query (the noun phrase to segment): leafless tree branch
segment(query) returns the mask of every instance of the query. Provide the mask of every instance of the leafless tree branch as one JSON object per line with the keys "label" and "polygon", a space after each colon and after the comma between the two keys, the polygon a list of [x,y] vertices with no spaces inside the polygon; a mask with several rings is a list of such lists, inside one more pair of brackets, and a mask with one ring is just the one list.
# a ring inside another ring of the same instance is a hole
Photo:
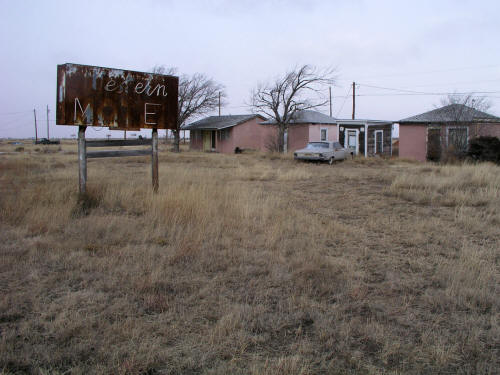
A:
{"label": "leafless tree branch", "polygon": [[251,102],[254,112],[259,113],[275,121],[278,127],[280,145],[279,149],[282,153],[284,149],[284,134],[289,125],[294,118],[297,112],[315,108],[325,105],[328,102],[322,98],[321,92],[325,86],[334,84],[335,78],[335,69],[331,68],[323,69],[319,69],[310,65],[304,65],[295,68],[287,72],[282,76],[277,78],[272,82],[259,84],[251,93]]}
{"label": "leafless tree branch", "polygon": [[177,127],[174,131],[174,150],[179,152],[179,132],[182,126],[188,121],[204,115],[213,111],[218,108],[220,94],[221,106],[225,106],[225,87],[205,75],[200,73],[196,73],[192,75],[182,74],[179,75],[177,68],[167,68],[163,66],[154,66],[153,73],[179,76]]}
{"label": "leafless tree branch", "polygon": [[475,120],[474,115],[475,111],[485,112],[491,107],[491,103],[485,96],[478,96],[472,93],[466,95],[458,94],[451,94],[440,100],[442,106],[448,106],[446,113],[446,124],[454,126],[448,130],[447,139],[442,139],[443,144],[447,145],[447,153],[449,158],[450,155],[459,156],[463,154],[467,148],[469,139],[477,137],[482,135],[482,127],[480,123]]}

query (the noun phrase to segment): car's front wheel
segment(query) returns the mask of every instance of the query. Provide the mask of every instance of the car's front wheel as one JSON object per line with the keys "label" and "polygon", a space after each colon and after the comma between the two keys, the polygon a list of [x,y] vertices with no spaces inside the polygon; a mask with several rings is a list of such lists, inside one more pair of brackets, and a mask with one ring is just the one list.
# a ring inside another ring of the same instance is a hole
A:
{"label": "car's front wheel", "polygon": [[331,157],[328,161],[329,165],[333,165],[334,161],[334,157]]}

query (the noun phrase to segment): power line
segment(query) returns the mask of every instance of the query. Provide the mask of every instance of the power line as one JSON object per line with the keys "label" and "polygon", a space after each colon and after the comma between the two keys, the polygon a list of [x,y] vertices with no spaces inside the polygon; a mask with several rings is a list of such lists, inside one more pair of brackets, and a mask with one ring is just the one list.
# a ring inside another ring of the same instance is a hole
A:
{"label": "power line", "polygon": [[9,127],[2,127],[1,126],[0,131],[6,130],[10,130],[18,128],[21,126],[25,127],[30,126],[30,127],[34,125],[31,122],[30,124],[26,123],[24,124],[17,124],[13,126]]}
{"label": "power line", "polygon": [[357,96],[378,96],[401,95],[458,95],[484,94],[493,94],[500,93],[500,91],[477,91],[473,90],[466,92],[429,92],[419,91],[404,89],[392,88],[379,86],[371,85],[360,83],[359,85],[361,86],[378,89],[384,90],[395,91],[399,92],[401,94],[361,94]]}
{"label": "power line", "polygon": [[14,119],[10,119],[10,120],[6,122],[2,122],[0,128],[5,126],[10,125],[17,122],[22,122],[26,121],[26,115],[24,115],[22,119],[18,118]]}
{"label": "power line", "polygon": [[0,113],[0,116],[6,116],[20,114],[25,114],[30,113],[30,115],[32,111],[30,109],[29,111],[25,111],[11,112]]}
{"label": "power line", "polygon": [[418,85],[413,86],[415,87],[419,87],[438,86],[451,86],[469,84],[480,84],[491,83],[500,81],[500,79],[488,79],[490,80],[474,81],[466,81],[450,83],[437,83]]}
{"label": "power line", "polygon": [[404,89],[391,88],[378,86],[371,85],[360,83],[357,85],[372,88],[380,89],[384,90],[388,90],[401,92],[416,93],[423,94],[424,92],[417,91]]}
{"label": "power line", "polygon": [[[493,68],[500,67],[500,65],[496,64],[494,65],[472,66],[467,67],[451,68],[442,69],[427,71],[416,72],[404,73],[384,75],[368,77],[361,77],[361,79],[372,79],[385,78],[405,76],[421,75],[439,73],[454,71],[466,70],[475,69],[489,69]],[[340,81],[344,80],[345,81],[351,81],[353,80],[337,79]]]}
{"label": "power line", "polygon": [[[465,95],[482,94],[496,93],[500,93],[500,91],[488,92],[479,92],[476,91],[472,92],[466,92],[460,93],[456,92],[452,92],[430,93],[404,93],[382,94],[360,94],[355,96],[412,96],[434,96],[455,95],[461,96]],[[491,96],[492,99],[495,96]]]}

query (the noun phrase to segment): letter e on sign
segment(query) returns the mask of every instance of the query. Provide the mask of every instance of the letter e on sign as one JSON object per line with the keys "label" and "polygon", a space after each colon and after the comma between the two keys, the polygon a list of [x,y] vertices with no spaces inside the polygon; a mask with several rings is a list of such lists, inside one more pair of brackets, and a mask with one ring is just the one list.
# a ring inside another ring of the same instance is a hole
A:
{"label": "letter e on sign", "polygon": [[144,123],[147,125],[156,125],[157,123],[158,122],[153,122],[147,120],[151,120],[157,117],[157,112],[152,112],[155,108],[155,106],[161,106],[161,104],[149,103],[145,103],[144,106]]}

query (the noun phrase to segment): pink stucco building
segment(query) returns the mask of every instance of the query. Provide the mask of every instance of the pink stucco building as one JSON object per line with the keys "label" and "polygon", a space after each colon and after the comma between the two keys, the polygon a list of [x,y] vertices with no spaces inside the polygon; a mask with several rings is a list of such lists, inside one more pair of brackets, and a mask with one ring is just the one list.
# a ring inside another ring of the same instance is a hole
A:
{"label": "pink stucco building", "polygon": [[[294,117],[290,122],[288,129],[285,135],[285,142],[287,151],[292,152],[296,150],[304,148],[308,142],[321,141],[338,141],[338,136],[337,123],[335,118],[328,116],[316,111],[309,110],[305,110],[296,113]],[[276,122],[273,120],[263,121],[262,123],[265,127],[270,128],[277,129]],[[276,129],[274,134],[278,135]]]}
{"label": "pink stucco building", "polygon": [[435,161],[440,160],[443,153],[449,150],[463,152],[467,150],[469,139],[480,136],[495,136],[500,138],[500,118],[474,109],[461,104],[453,104],[398,121],[399,123],[399,157],[423,161],[430,160]]}
{"label": "pink stucco building", "polygon": [[[287,137],[287,150],[292,152],[305,147],[308,142],[327,141],[338,141],[343,146],[351,149],[356,154],[365,156],[372,156],[376,155],[387,156],[392,155],[392,121],[338,119],[328,116],[316,111],[307,110],[296,113],[288,128]],[[262,123],[268,126],[276,126],[274,120],[269,120]]]}
{"label": "pink stucco building", "polygon": [[241,149],[248,149],[266,151],[269,140],[274,136],[275,129],[264,126],[259,124],[266,119],[260,115],[250,114],[244,115],[211,116],[192,123],[183,127],[182,130],[190,130],[190,145],[191,149],[196,150],[209,151],[225,153],[234,153],[236,148]]}

